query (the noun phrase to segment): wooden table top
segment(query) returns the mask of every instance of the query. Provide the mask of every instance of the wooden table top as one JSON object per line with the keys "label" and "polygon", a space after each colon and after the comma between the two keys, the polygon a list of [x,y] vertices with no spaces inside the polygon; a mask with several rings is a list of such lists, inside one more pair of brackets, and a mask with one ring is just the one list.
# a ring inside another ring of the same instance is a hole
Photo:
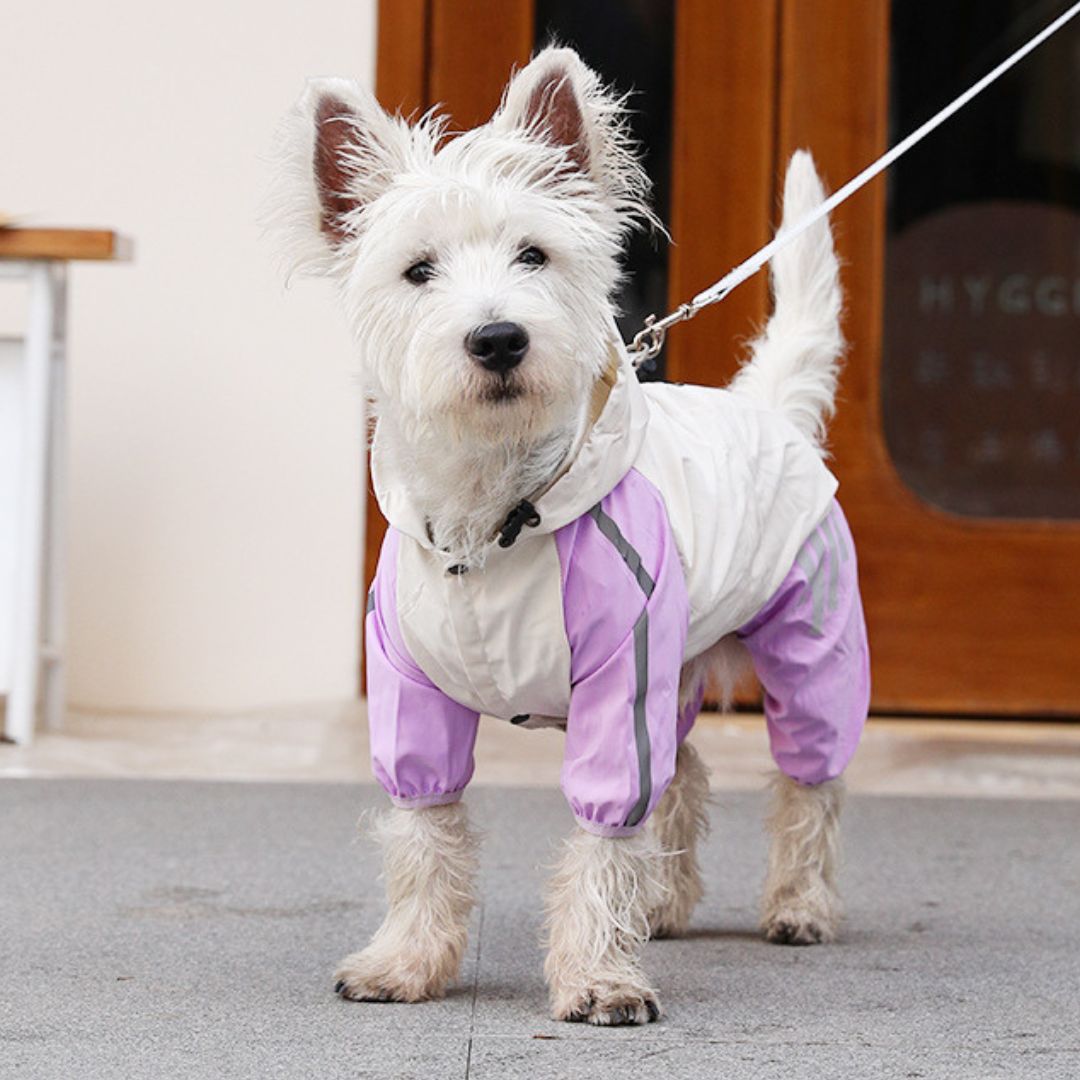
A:
{"label": "wooden table top", "polygon": [[32,260],[37,259],[111,261],[129,261],[133,255],[133,244],[131,239],[111,230],[96,229],[39,228],[0,227],[0,259]]}

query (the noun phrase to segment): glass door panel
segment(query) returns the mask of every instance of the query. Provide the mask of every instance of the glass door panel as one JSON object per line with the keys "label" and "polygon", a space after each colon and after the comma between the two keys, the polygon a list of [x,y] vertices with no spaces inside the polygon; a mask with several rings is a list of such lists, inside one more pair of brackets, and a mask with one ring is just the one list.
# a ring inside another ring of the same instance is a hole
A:
{"label": "glass door panel", "polygon": [[[907,487],[933,505],[956,514],[987,518],[1080,518],[1080,26],[1068,26],[893,167],[890,175],[887,218],[884,341],[881,384],[884,430],[889,453]],[[1065,1],[986,0],[978,5],[943,5],[935,9],[931,34],[921,5],[899,1],[891,6],[890,143],[894,143],[1068,7]]]}

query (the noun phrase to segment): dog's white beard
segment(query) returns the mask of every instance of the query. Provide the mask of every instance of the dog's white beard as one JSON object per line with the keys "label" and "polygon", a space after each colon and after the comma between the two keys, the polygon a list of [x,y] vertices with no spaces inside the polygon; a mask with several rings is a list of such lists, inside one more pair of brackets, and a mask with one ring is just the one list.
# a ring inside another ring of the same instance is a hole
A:
{"label": "dog's white beard", "polygon": [[427,518],[432,543],[449,561],[480,569],[488,546],[511,510],[523,499],[533,499],[553,480],[581,442],[587,418],[587,401],[580,403],[568,420],[529,441],[508,432],[505,442],[491,442],[449,432],[444,428],[406,434],[393,410],[379,417],[379,451],[393,456],[399,473],[409,476],[411,496]]}

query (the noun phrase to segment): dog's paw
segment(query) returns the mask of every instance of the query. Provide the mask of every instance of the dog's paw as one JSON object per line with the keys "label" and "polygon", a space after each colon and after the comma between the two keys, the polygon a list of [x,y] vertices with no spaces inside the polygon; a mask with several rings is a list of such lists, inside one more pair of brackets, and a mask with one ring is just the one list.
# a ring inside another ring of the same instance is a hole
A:
{"label": "dog's paw", "polygon": [[344,958],[336,973],[334,990],[342,998],[350,1001],[415,1003],[443,996],[449,976],[439,971],[426,957],[392,954],[377,949],[369,948]]}
{"label": "dog's paw", "polygon": [[608,988],[601,990],[585,990],[576,995],[570,995],[554,1005],[553,1016],[557,1020],[588,1023],[599,1026],[615,1026],[642,1025],[658,1020],[662,1013],[656,993],[647,989],[627,989]]}
{"label": "dog's paw", "polygon": [[805,946],[825,943],[834,939],[834,929],[830,921],[814,914],[794,909],[788,909],[777,912],[764,922],[763,929],[766,940],[774,944]]}

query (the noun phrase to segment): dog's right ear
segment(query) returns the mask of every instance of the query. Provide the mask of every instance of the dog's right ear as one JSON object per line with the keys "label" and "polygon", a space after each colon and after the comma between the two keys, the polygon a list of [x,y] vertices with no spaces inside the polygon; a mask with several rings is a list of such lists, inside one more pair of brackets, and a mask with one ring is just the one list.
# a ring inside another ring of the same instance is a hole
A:
{"label": "dog's right ear", "polygon": [[333,270],[352,247],[360,233],[365,209],[381,195],[404,167],[413,137],[407,123],[384,112],[371,93],[347,79],[310,79],[301,98],[285,120],[279,134],[272,187],[264,207],[263,220],[268,229],[280,235],[280,244],[292,271],[323,273]]}

